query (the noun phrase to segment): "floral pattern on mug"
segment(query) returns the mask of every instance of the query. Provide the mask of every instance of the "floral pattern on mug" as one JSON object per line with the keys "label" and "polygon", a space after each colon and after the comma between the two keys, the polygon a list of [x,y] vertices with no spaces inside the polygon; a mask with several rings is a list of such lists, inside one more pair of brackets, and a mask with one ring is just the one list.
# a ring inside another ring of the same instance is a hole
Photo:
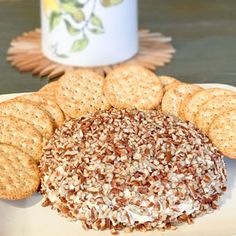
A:
{"label": "floral pattern on mug", "polygon": [[[119,4],[123,2],[123,0],[79,0],[44,0],[43,3],[44,10],[47,16],[49,24],[49,31],[52,32],[55,28],[61,24],[64,24],[67,32],[69,35],[75,38],[70,48],[70,52],[69,53],[82,51],[87,47],[89,43],[89,39],[86,32],[90,32],[94,34],[103,34],[105,31],[102,21],[100,17],[96,15],[96,4],[100,4],[104,7],[111,7]],[[52,46],[56,55],[60,57],[67,57],[67,55],[61,55],[57,53],[57,44]],[[89,7],[91,8],[89,15],[86,15],[84,9],[84,8]]]}

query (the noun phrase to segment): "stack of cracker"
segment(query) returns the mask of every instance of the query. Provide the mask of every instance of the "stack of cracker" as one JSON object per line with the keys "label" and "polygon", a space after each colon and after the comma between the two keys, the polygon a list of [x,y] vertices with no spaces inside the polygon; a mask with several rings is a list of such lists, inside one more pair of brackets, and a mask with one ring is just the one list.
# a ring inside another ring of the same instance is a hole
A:
{"label": "stack of cracker", "polygon": [[204,133],[208,135],[211,140],[224,155],[231,158],[236,158],[236,124],[235,120],[236,106],[236,93],[230,90],[217,88],[204,89],[197,85],[184,83],[176,84],[176,83],[168,89],[163,97],[161,108],[164,113],[177,116],[183,120],[191,122]]}
{"label": "stack of cracker", "polygon": [[54,100],[54,97],[49,94],[43,93],[35,93],[31,94],[25,95],[0,103],[0,184],[0,198],[14,200],[28,197],[39,188],[40,178],[38,164],[41,158],[43,145],[51,136],[56,128],[62,125],[64,121],[64,114],[60,108]]}

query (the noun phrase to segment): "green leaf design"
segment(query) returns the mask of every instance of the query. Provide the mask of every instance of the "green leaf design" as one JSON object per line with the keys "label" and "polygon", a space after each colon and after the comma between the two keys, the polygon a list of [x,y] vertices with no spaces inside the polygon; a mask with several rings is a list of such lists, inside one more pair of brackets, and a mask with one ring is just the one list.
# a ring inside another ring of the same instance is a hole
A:
{"label": "green leaf design", "polygon": [[52,12],[49,17],[49,28],[51,32],[57,25],[59,25],[59,24],[61,20],[61,13],[53,11]]}
{"label": "green leaf design", "polygon": [[104,30],[99,28],[91,28],[93,29],[89,29],[89,31],[95,34],[100,34],[104,33]]}
{"label": "green leaf design", "polygon": [[71,0],[61,0],[60,3],[61,3],[61,7],[66,13],[70,14],[73,19],[77,22],[80,22],[84,20],[85,18],[85,16],[81,8],[81,3],[80,5],[77,1]]}
{"label": "green leaf design", "polygon": [[101,4],[105,7],[109,7],[119,4],[123,2],[123,0],[100,0]]}
{"label": "green leaf design", "polygon": [[85,20],[85,16],[82,10],[78,8],[77,8],[76,12],[72,13],[70,13],[72,17],[77,23],[82,21]]}
{"label": "green leaf design", "polygon": [[84,50],[88,45],[89,41],[86,35],[83,35],[85,36],[81,39],[79,39],[75,41],[74,42],[71,48],[71,52],[76,52]]}
{"label": "green leaf design", "polygon": [[103,28],[103,24],[100,18],[93,14],[92,13],[91,19],[91,23],[96,26]]}
{"label": "green leaf design", "polygon": [[74,36],[80,33],[80,30],[79,30],[71,25],[71,24],[68,20],[64,19],[64,20],[66,27],[66,28],[68,32],[71,36]]}
{"label": "green leaf design", "polygon": [[62,4],[72,4],[76,7],[79,7],[80,8],[84,6],[84,4],[80,3],[76,0],[60,0],[58,1]]}

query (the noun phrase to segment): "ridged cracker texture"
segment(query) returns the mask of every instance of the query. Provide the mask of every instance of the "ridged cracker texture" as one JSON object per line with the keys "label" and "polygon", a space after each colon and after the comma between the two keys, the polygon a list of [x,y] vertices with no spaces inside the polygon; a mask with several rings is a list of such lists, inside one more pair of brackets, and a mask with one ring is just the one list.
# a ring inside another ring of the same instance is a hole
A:
{"label": "ridged cracker texture", "polygon": [[219,149],[225,156],[232,158],[236,158],[236,109],[225,112],[225,113],[222,114],[215,119],[211,125],[209,129],[209,136],[212,141]]}
{"label": "ridged cracker texture", "polygon": [[41,106],[48,112],[54,123],[55,128],[56,127],[60,127],[63,124],[65,119],[64,114],[60,108],[57,104],[51,97],[51,95],[49,95],[41,93],[33,93],[31,94],[23,95],[16,98],[17,100],[26,101],[36,102],[37,104]]}
{"label": "ridged cracker texture", "polygon": [[58,81],[54,81],[52,82],[51,82],[43,86],[39,91],[40,92],[45,93],[49,93],[54,96],[56,90],[58,85]]}
{"label": "ridged cracker texture", "polygon": [[56,93],[56,100],[58,104],[66,115],[73,118],[77,118],[87,114],[87,113],[94,112],[98,110],[105,110],[110,108],[110,105],[103,93],[103,88],[104,78],[98,74],[92,71],[83,69],[80,69],[75,71],[66,73],[59,81],[58,87]]}
{"label": "ridged cracker texture", "polygon": [[22,199],[31,196],[37,189],[40,183],[39,172],[37,165],[32,159],[32,158],[21,150],[14,146],[0,143],[0,198],[12,200]]}
{"label": "ridged cracker texture", "polygon": [[195,123],[195,117],[202,105],[209,100],[214,97],[225,95],[232,95],[236,93],[230,90],[218,88],[209,88],[211,89],[207,89],[199,91],[198,91],[195,93],[186,97],[182,103],[181,105],[180,112],[181,117],[185,120]]}
{"label": "ridged cracker texture", "polygon": [[194,84],[188,84],[182,83],[178,85],[166,91],[166,92],[163,97],[162,102],[162,106],[161,106],[163,113],[173,115],[179,117],[179,115],[181,104],[184,99],[191,94],[196,93],[194,92],[199,91],[203,89],[199,86]]}
{"label": "ridged cracker texture", "polygon": [[118,108],[135,108],[145,110],[157,108],[161,101],[163,94],[163,90],[162,85],[159,78],[152,72],[142,67],[129,65],[131,66],[122,66],[115,69],[109,73],[105,80],[104,88],[104,92],[106,97],[113,107]]}
{"label": "ridged cracker texture", "polygon": [[0,116],[0,143],[4,143],[13,145],[19,148],[29,155],[30,156],[38,163],[40,159],[42,154],[42,148],[43,140],[42,136],[36,128],[32,125],[28,123],[21,119],[17,118],[13,116]]}
{"label": "ridged cracker texture", "polygon": [[20,101],[13,99],[0,103],[0,116],[5,116],[10,115],[15,117],[20,118],[31,124],[40,132],[43,137],[47,139],[50,138],[53,133],[54,129],[53,127],[53,123],[50,117],[47,112],[42,107],[38,106],[33,103],[29,101]]}
{"label": "ridged cracker texture", "polygon": [[164,90],[167,91],[167,90],[176,86],[180,84],[181,82],[182,84],[182,82],[173,77],[169,76],[158,76],[158,77],[160,80]]}
{"label": "ridged cracker texture", "polygon": [[215,118],[220,115],[229,110],[236,109],[236,95],[224,95],[226,96],[215,97],[211,99],[203,105],[199,111],[196,116],[196,123],[197,127],[207,134],[210,126]]}

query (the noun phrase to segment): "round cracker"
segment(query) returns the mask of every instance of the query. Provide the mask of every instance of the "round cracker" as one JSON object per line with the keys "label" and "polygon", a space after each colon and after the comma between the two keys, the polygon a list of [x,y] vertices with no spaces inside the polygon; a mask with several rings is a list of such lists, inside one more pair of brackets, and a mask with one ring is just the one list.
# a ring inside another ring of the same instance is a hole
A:
{"label": "round cracker", "polygon": [[67,121],[71,119],[72,119],[69,115],[65,115],[65,120]]}
{"label": "round cracker", "polygon": [[12,200],[21,199],[25,198],[29,196],[36,191],[40,183],[39,172],[37,165],[32,159],[32,158],[21,150],[14,146],[0,143],[0,198]]}
{"label": "round cracker", "polygon": [[235,94],[233,91],[225,89],[217,88],[209,88],[211,89],[207,89],[195,92],[195,93],[190,95],[185,98],[181,104],[180,111],[180,115],[182,119],[195,123],[195,117],[197,113],[203,104],[214,97],[218,96],[227,95],[231,95]]}
{"label": "round cracker", "polygon": [[155,74],[148,70],[144,68],[139,66],[135,66],[127,65],[115,69],[108,74],[105,80],[104,87],[104,93],[111,105],[117,108],[128,108],[147,109],[145,110],[157,108],[161,101],[163,94],[163,90],[162,85],[159,79]]}
{"label": "round cracker", "polygon": [[53,128],[53,123],[50,117],[47,112],[42,107],[38,106],[33,103],[29,101],[20,101],[13,99],[14,100],[9,100],[2,103],[0,103],[0,116],[8,116],[8,115],[23,119],[24,120],[30,124],[32,124],[41,134],[44,138],[49,139],[53,133],[54,129]]}
{"label": "round cracker", "polygon": [[34,92],[34,94],[41,95],[44,97],[48,98],[55,102],[56,103],[55,95],[50,93],[44,92],[43,92],[37,91],[39,92]]}
{"label": "round cracker", "polygon": [[211,125],[209,129],[209,136],[212,141],[221,152],[226,156],[232,158],[236,158],[236,109],[225,112],[225,113],[222,114],[215,119]]}
{"label": "round cracker", "polygon": [[198,85],[181,83],[181,84],[178,85],[166,91],[166,92],[163,97],[162,102],[162,106],[161,106],[163,113],[172,115],[177,116],[179,116],[180,107],[182,102],[185,98],[191,94],[196,93],[194,92],[199,91],[203,89],[199,86]]}
{"label": "round cracker", "polygon": [[19,148],[30,156],[37,162],[41,159],[42,151],[42,146],[43,140],[41,135],[37,129],[32,125],[28,123],[21,119],[17,118],[13,116],[0,116],[0,143],[5,143],[13,145]]}
{"label": "round cracker", "polygon": [[94,112],[98,110],[102,110],[109,109],[110,105],[107,100],[103,93],[102,86],[103,88],[104,78],[90,70],[81,69],[72,72],[68,72],[60,79],[57,90],[55,95],[58,105],[60,106],[64,113],[73,118],[77,118],[82,116],[90,112]]}
{"label": "round cracker", "polygon": [[181,84],[185,84],[184,83],[177,81],[179,82],[174,82],[170,84],[165,86],[164,88],[165,92],[169,90],[170,89],[174,88]]}
{"label": "round cracker", "polygon": [[232,109],[236,109],[236,95],[227,95],[223,96],[215,97],[211,99],[204,104],[196,115],[196,119],[195,119],[197,127],[207,134],[210,126],[215,118],[220,115],[227,111]]}
{"label": "round cracker", "polygon": [[32,93],[34,94],[29,94],[21,96],[16,98],[17,100],[26,101],[30,101],[35,102],[39,105],[41,106],[48,112],[54,123],[55,127],[60,127],[64,122],[65,118],[63,113],[59,106],[53,101],[52,96],[53,95],[49,95],[41,93]]}
{"label": "round cracker", "polygon": [[181,84],[181,81],[180,81],[173,77],[169,76],[158,76],[165,91],[167,91],[167,90],[176,86],[179,84]]}
{"label": "round cracker", "polygon": [[57,81],[53,81],[43,86],[39,91],[39,92],[44,93],[48,93],[54,96],[56,90],[58,85],[58,79]]}

